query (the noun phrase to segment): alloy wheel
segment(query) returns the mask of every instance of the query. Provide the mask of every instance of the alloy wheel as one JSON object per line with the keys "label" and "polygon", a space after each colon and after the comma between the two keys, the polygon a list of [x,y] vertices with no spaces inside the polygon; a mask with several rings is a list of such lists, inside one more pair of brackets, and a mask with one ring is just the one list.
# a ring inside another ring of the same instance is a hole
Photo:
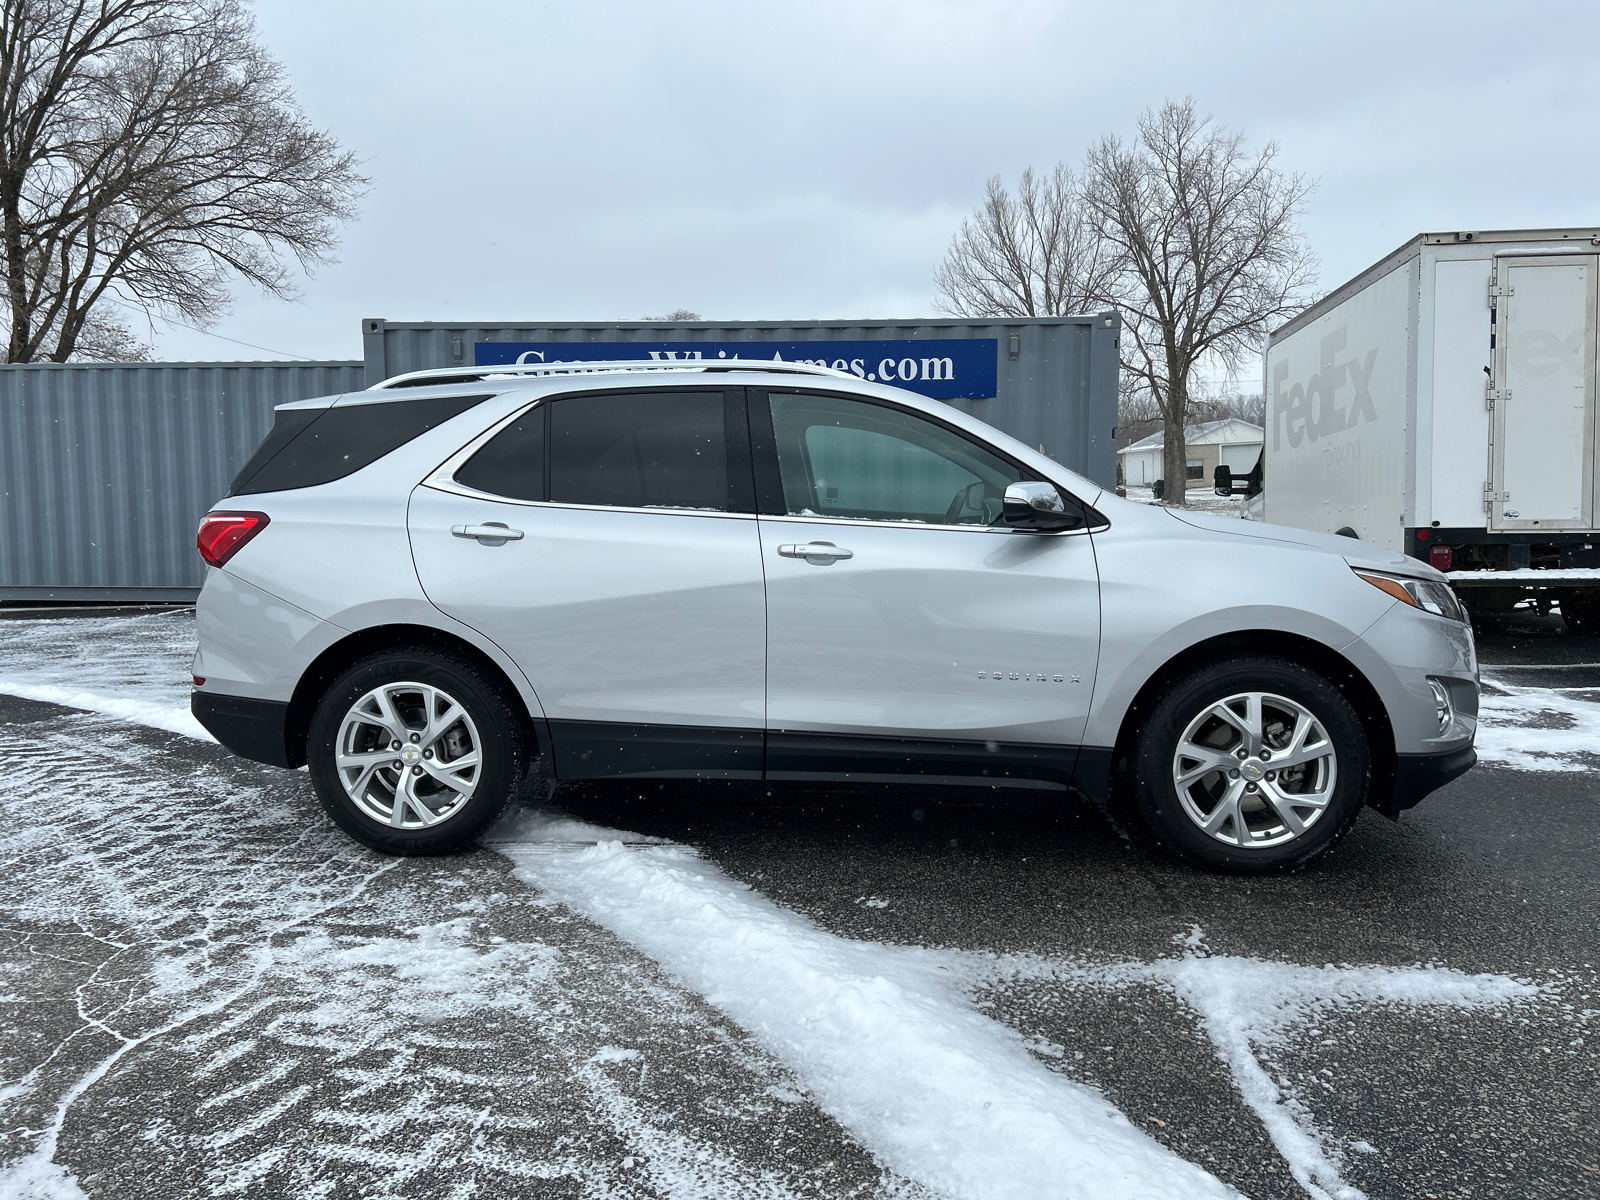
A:
{"label": "alloy wheel", "polygon": [[1172,777],[1184,814],[1205,834],[1231,847],[1262,849],[1281,845],[1301,836],[1323,816],[1334,796],[1338,767],[1338,754],[1322,723],[1303,705],[1282,695],[1254,691],[1235,694],[1208,704],[1190,720],[1179,739],[1172,760]]}
{"label": "alloy wheel", "polygon": [[473,719],[456,699],[435,686],[414,682],[395,682],[376,687],[355,701],[342,720],[335,748],[335,762],[341,784],[359,811],[374,822],[395,829],[415,830],[435,826],[455,815],[472,798],[482,771],[481,741]]}

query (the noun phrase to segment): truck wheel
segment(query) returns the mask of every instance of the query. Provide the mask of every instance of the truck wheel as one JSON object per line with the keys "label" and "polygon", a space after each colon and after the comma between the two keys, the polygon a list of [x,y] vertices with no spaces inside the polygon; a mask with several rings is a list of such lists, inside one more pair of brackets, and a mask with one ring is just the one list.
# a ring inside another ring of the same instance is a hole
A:
{"label": "truck wheel", "polygon": [[465,846],[497,820],[520,793],[535,758],[534,744],[518,698],[469,660],[425,647],[381,652],[351,666],[332,683],[320,701],[312,719],[307,748],[310,774],[326,813],[352,838],[375,850],[398,855],[443,854]]}
{"label": "truck wheel", "polygon": [[1353,825],[1366,799],[1370,778],[1370,752],[1360,719],[1344,695],[1322,676],[1286,658],[1240,657],[1206,666],[1175,681],[1155,704],[1138,735],[1132,757],[1134,799],[1143,818],[1160,840],[1187,860],[1210,868],[1239,873],[1285,872],[1302,866],[1332,847]]}
{"label": "truck wheel", "polygon": [[1564,590],[1559,595],[1559,603],[1562,619],[1569,632],[1576,635],[1591,635],[1600,634],[1600,591],[1587,589],[1583,591],[1575,590]]}

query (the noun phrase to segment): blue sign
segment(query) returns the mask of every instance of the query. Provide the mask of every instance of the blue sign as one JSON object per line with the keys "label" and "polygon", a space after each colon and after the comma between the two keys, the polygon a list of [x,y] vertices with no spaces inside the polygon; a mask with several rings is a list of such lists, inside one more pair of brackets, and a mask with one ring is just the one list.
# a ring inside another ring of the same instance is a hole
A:
{"label": "blue sign", "polygon": [[997,393],[997,339],[899,340],[770,342],[540,342],[536,343],[476,342],[474,366],[550,364],[613,360],[680,361],[691,363],[726,363],[742,360],[791,362],[827,366],[856,375],[864,380],[892,385],[936,399],[995,397]]}

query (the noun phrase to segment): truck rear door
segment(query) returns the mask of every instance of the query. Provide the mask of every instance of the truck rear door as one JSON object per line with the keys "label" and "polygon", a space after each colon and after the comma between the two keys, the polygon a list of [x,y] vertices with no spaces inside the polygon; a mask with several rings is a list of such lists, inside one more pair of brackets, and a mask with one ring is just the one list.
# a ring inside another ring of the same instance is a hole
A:
{"label": "truck rear door", "polygon": [[1595,509],[1595,389],[1597,256],[1591,255],[1498,257],[1490,285],[1494,368],[1488,394],[1492,405],[1490,479],[1486,492],[1491,530],[1530,531],[1593,528]]}

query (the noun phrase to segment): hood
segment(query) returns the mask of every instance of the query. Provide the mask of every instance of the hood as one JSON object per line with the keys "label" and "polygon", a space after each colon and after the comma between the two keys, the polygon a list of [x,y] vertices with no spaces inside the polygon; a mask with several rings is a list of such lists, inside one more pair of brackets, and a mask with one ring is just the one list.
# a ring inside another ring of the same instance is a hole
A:
{"label": "hood", "polygon": [[1419,578],[1445,580],[1444,576],[1427,564],[1392,550],[1356,539],[1256,521],[1249,521],[1184,510],[1164,508],[1168,514],[1182,523],[1210,532],[1302,546],[1338,555],[1353,567],[1361,567]]}

